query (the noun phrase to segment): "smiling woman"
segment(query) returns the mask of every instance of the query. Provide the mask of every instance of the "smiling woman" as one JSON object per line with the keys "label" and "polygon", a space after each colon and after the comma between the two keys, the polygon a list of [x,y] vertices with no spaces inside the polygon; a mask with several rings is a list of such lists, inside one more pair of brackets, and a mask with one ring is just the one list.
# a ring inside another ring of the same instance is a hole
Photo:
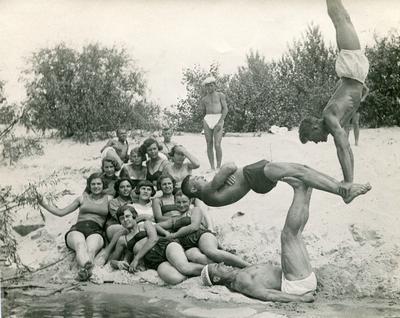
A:
{"label": "smiling woman", "polygon": [[108,202],[110,197],[103,192],[105,185],[101,173],[93,173],[87,180],[87,185],[84,193],[70,204],[64,208],[59,208],[44,201],[43,197],[38,194],[38,202],[41,206],[54,215],[62,217],[73,212],[79,208],[78,220],[65,235],[66,246],[76,252],[76,259],[79,266],[78,278],[83,281],[89,279],[92,274],[93,262],[96,255],[105,244],[105,240],[103,234],[103,229],[108,213]]}

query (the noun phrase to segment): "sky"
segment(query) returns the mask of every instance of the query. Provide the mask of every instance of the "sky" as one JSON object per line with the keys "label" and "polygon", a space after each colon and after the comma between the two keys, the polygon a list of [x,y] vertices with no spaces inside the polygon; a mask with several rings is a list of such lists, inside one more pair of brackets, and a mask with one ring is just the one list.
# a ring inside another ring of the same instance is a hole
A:
{"label": "sky", "polygon": [[[24,98],[24,87],[18,79],[26,64],[26,57],[41,48],[51,47],[62,41],[72,48],[79,49],[88,43],[97,42],[108,46],[123,45],[144,73],[149,87],[149,98],[164,107],[168,107],[179,99],[185,96],[185,89],[182,83],[182,70],[198,65],[206,70],[211,63],[219,63],[222,73],[235,73],[238,67],[244,65],[246,56],[251,50],[258,51],[268,60],[279,57],[293,40],[300,38],[309,23],[318,24],[326,41],[335,44],[335,32],[326,10],[326,2],[322,0],[249,0],[245,1],[225,0],[205,0],[201,1],[187,0],[112,0],[0,0],[0,32],[2,40],[0,47],[0,79],[6,82],[5,89],[7,98],[10,102],[19,101]],[[356,28],[362,45],[374,43],[374,35],[382,36],[387,35],[390,30],[400,30],[400,0],[342,0]]]}

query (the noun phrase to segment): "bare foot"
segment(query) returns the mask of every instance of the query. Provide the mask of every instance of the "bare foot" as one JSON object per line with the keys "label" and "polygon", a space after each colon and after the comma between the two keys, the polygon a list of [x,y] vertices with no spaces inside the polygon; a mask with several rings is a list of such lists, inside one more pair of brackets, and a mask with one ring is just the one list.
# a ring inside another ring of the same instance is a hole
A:
{"label": "bare foot", "polygon": [[349,194],[345,197],[343,197],[343,201],[347,204],[348,204],[354,199],[358,196],[361,195],[365,194],[372,189],[371,185],[368,183],[363,185],[361,184],[354,184],[350,187]]}

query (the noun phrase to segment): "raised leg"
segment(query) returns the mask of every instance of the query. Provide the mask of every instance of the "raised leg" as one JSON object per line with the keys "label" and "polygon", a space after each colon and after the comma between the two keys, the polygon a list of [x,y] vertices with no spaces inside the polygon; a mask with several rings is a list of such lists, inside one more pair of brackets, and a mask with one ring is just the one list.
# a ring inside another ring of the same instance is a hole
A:
{"label": "raised leg", "polygon": [[77,231],[71,231],[67,236],[67,244],[70,248],[74,250],[76,254],[76,260],[79,266],[82,267],[88,262],[90,261],[90,257],[89,256],[87,247],[85,237],[81,232]]}
{"label": "raised leg", "polygon": [[211,233],[204,233],[200,238],[198,245],[200,249],[206,256],[212,260],[217,263],[223,262],[228,265],[237,267],[242,268],[249,266],[250,264],[245,261],[238,256],[223,250],[218,249],[218,242],[215,236]]}
{"label": "raised leg", "polygon": [[341,196],[345,203],[350,203],[355,198],[360,195],[367,193],[372,187],[368,184],[363,185],[359,184],[351,184],[347,190],[348,194],[344,196],[342,193],[341,183],[329,176],[313,169],[307,166],[295,163],[281,163],[275,162],[273,163],[268,163],[264,168],[264,173],[267,178],[273,181],[285,181],[284,178],[289,177],[293,177],[301,180],[306,186]]}
{"label": "raised leg", "polygon": [[188,278],[184,275],[183,275],[174,267],[168,262],[167,261],[160,264],[157,269],[158,274],[162,280],[166,283],[171,285],[175,285],[178,284],[187,279]]}
{"label": "raised leg", "polygon": [[337,43],[339,50],[343,49],[350,50],[360,50],[360,43],[355,29],[348,13],[344,7],[341,0],[327,0],[327,7],[329,16],[333,23],[336,30],[336,37]]}
{"label": "raised leg", "polygon": [[206,256],[206,255],[201,252],[199,248],[195,247],[194,247],[185,251],[185,254],[187,258],[190,262],[192,262],[205,265],[210,264],[215,262],[211,260]]}
{"label": "raised leg", "polygon": [[281,247],[282,251],[281,256],[282,269],[287,280],[299,280],[308,277],[312,271],[312,267],[310,263],[309,256],[302,237],[302,232],[308,220],[309,214],[309,206],[312,189],[307,187],[300,180],[293,178],[287,178],[286,182],[292,186],[294,190],[294,195],[292,203],[289,209],[284,227],[281,233]]}

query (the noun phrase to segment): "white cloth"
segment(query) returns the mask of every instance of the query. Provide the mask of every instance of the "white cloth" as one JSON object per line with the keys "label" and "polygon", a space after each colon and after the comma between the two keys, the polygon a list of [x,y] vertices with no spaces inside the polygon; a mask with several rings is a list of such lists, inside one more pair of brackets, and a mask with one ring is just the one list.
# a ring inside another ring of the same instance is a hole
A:
{"label": "white cloth", "polygon": [[350,78],[358,81],[364,84],[366,78],[368,74],[369,68],[369,63],[367,58],[364,53],[361,52],[361,50],[341,50],[337,58],[335,67],[337,75],[341,78],[344,77]]}
{"label": "white cloth", "polygon": [[207,125],[210,129],[214,129],[215,125],[217,124],[220,119],[222,115],[223,114],[208,114],[206,115],[205,115],[204,119]]}
{"label": "white cloth", "polygon": [[284,276],[283,272],[282,271],[282,276],[281,291],[288,294],[297,295],[303,295],[309,292],[315,291],[317,286],[317,279],[315,273],[313,272],[307,277],[303,279],[294,281],[287,280]]}

